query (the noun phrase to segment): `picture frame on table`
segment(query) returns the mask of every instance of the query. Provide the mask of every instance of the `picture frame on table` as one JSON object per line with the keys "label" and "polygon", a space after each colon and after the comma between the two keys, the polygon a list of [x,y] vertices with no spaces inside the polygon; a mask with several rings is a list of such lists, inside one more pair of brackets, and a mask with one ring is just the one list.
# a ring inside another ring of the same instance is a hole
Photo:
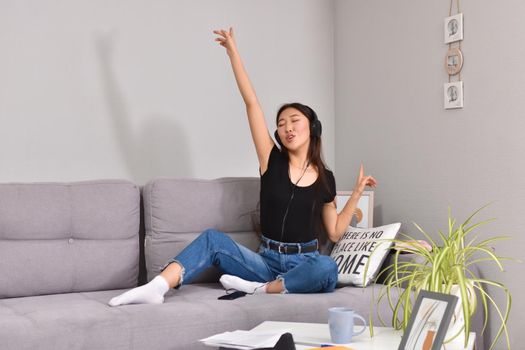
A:
{"label": "picture frame on table", "polygon": [[407,327],[404,333],[400,344],[398,350],[437,350],[441,349],[445,336],[450,325],[451,319],[458,299],[455,295],[425,291],[421,290],[418,295]]}
{"label": "picture frame on table", "polygon": [[[361,197],[358,202],[355,214],[350,224],[351,226],[359,228],[372,228],[373,226],[374,191],[364,191]],[[337,191],[336,202],[337,210],[337,214],[341,211],[352,194],[352,191]]]}

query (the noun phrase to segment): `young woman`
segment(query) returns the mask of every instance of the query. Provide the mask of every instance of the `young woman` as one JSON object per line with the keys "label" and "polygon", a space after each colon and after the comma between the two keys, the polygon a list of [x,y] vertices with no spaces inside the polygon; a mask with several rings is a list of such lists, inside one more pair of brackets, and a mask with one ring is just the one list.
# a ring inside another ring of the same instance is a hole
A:
{"label": "young woman", "polygon": [[335,202],[336,193],[334,176],[325,166],[321,157],[321,125],[314,111],[309,107],[299,103],[286,104],[277,112],[275,137],[281,148],[276,147],[269,133],[263,112],[238,53],[232,27],[228,30],[215,30],[216,40],[225,48],[230,60],[238,87],[246,106],[248,120],[260,167],[261,184],[260,201],[260,215],[262,238],[260,250],[256,253],[238,244],[222,232],[206,230],[177,256],[170,260],[159,275],[146,285],[138,287],[112,299],[108,304],[112,306],[135,303],[163,303],[166,291],[191,281],[209,266],[216,266],[225,273],[220,280],[225,288],[243,291],[250,294],[267,293],[308,293],[333,291],[337,281],[337,265],[330,257],[318,254],[318,238],[323,230],[331,241],[337,242],[350,223],[358,201],[366,186],[376,187],[376,180],[371,176],[364,176],[362,164],[352,195],[341,212],[337,214]]}

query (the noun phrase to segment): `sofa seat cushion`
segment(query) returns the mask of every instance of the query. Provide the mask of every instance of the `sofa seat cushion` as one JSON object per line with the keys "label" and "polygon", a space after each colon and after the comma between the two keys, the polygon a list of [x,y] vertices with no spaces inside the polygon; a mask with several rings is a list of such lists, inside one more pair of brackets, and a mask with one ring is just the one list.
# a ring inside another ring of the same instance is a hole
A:
{"label": "sofa seat cushion", "polygon": [[327,321],[327,309],[333,306],[351,306],[366,318],[370,309],[371,289],[378,286],[370,286],[365,290],[353,287],[346,287],[327,294],[281,294],[249,296],[230,301],[216,299],[225,292],[219,284],[193,284],[169,292],[163,305],[129,305],[117,307],[107,307],[108,300],[124,291],[120,290],[28,297],[0,300],[0,338],[5,349],[185,349],[206,349],[198,340],[221,332],[239,329],[250,329],[266,320],[314,322],[323,323]]}
{"label": "sofa seat cushion", "polygon": [[62,294],[5,299],[0,300],[0,339],[2,339],[2,348],[11,349],[105,349],[124,349],[129,348],[131,332],[127,314],[121,310],[113,309],[105,306],[103,301],[119,291],[97,292]]}

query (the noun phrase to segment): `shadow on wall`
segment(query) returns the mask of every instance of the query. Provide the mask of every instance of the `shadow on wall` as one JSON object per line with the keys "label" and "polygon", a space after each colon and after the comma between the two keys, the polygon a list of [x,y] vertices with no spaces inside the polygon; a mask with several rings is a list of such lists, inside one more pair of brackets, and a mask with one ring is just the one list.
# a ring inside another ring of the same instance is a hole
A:
{"label": "shadow on wall", "polygon": [[192,177],[193,171],[189,157],[188,142],[183,130],[177,123],[175,115],[152,114],[147,116],[141,126],[136,131],[130,124],[130,113],[125,103],[125,99],[116,78],[113,62],[113,56],[115,45],[114,35],[110,33],[98,34],[95,40],[96,51],[99,61],[102,85],[109,114],[113,124],[115,134],[125,163],[132,180],[142,185],[151,179],[158,176],[177,177]]}

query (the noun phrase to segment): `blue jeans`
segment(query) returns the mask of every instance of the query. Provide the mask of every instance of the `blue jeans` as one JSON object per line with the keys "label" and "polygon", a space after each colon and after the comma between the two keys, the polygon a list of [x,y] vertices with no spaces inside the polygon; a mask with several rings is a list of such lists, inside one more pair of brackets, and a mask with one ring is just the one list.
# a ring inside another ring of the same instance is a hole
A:
{"label": "blue jeans", "polygon": [[[295,293],[307,293],[332,292],[336,287],[338,268],[332,257],[320,255],[318,251],[296,254],[283,254],[267,248],[262,243],[258,254],[232,240],[228,235],[210,228],[204,232],[190,244],[178,255],[170,260],[163,269],[171,263],[175,262],[181,265],[183,269],[181,284],[185,284],[190,282],[210,266],[215,266],[227,274],[234,275],[249,281],[266,282],[278,279],[282,280],[284,292]],[[317,239],[310,242],[299,244],[303,247],[311,245],[317,245]],[[283,245],[291,245],[298,246],[294,242]],[[263,241],[272,241],[263,236]]]}

